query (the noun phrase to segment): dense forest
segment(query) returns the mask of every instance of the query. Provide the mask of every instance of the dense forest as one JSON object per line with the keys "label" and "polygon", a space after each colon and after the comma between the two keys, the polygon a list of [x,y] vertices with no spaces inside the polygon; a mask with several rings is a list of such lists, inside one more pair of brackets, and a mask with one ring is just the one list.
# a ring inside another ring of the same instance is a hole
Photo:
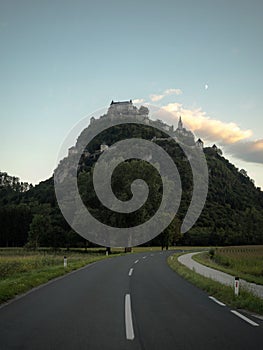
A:
{"label": "dense forest", "polygon": [[[169,154],[177,166],[181,177],[183,193],[179,210],[176,216],[167,229],[147,244],[164,246],[177,244],[194,245],[227,245],[250,244],[263,244],[263,193],[260,189],[255,187],[253,180],[248,177],[245,170],[240,170],[223,157],[222,152],[216,147],[209,147],[204,149],[209,171],[209,188],[206,203],[201,215],[193,228],[184,234],[180,233],[180,227],[190,203],[192,194],[193,182],[190,166],[184,153],[175,140],[170,138],[164,133],[149,126],[139,126],[135,124],[128,127],[124,125],[115,126],[97,136],[87,148],[80,159],[78,174],[78,183],[83,202],[92,214],[101,221],[112,226],[121,227],[133,226],[148,220],[159,207],[162,195],[162,184],[158,172],[145,160],[131,159],[122,163],[116,168],[112,177],[112,189],[117,198],[125,201],[131,197],[130,185],[134,179],[145,178],[149,187],[149,196],[146,203],[133,214],[121,214],[113,213],[101,204],[96,196],[93,186],[92,177],[94,165],[100,154],[100,145],[105,143],[109,146],[122,139],[134,137],[138,137],[151,140],[155,137],[155,142]],[[26,246],[30,248],[45,246],[55,247],[88,246],[92,245],[73,231],[62,216],[56,200],[53,181],[53,177],[34,186],[21,182],[17,178],[0,171],[0,246]],[[88,128],[81,133],[76,146],[85,144],[85,136]],[[70,156],[61,161],[60,167],[65,166],[70,160]]]}

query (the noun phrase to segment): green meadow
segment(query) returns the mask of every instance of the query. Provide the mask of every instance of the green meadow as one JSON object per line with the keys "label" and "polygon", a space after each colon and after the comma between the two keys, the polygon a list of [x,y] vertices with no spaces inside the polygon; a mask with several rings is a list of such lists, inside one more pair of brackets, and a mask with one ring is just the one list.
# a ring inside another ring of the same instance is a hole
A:
{"label": "green meadow", "polygon": [[263,248],[262,244],[257,246],[235,246],[218,248],[212,249],[208,252],[197,255],[193,257],[193,259],[203,264],[216,269],[223,271],[232,275],[237,276],[248,281],[263,285]]}

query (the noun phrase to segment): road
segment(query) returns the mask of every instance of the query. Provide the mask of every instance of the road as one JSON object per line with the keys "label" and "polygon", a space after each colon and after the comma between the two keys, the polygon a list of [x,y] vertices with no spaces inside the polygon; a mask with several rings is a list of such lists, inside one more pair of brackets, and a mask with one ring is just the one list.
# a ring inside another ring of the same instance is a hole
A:
{"label": "road", "polygon": [[[193,255],[200,253],[199,251],[194,253],[190,253],[182,255],[178,258],[179,262],[184,265],[193,270],[194,269],[197,273],[226,285],[233,286],[235,277],[231,275],[226,273],[206,266],[199,263],[192,259]],[[240,286],[263,300],[263,285],[256,285],[258,284],[248,282],[240,278]]]}
{"label": "road", "polygon": [[98,262],[46,285],[5,306],[0,309],[0,349],[53,350],[57,349],[92,350],[121,350],[138,349],[146,350],[193,349],[233,350],[261,349],[263,342],[263,321],[249,316],[254,325],[242,319],[227,307],[219,305],[205,293],[180,277],[167,266],[166,259],[171,252],[146,252],[148,253],[132,254]]}

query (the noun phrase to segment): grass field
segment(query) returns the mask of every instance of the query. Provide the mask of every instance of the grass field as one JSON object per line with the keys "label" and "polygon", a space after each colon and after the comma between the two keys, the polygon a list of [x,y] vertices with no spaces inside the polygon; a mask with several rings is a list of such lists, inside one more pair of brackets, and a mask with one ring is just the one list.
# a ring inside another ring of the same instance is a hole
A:
{"label": "grass field", "polygon": [[210,295],[214,297],[228,305],[235,308],[247,310],[253,312],[257,314],[263,315],[263,300],[255,296],[243,289],[240,290],[240,294],[237,296],[234,295],[234,291],[232,287],[226,286],[219,283],[196,273],[183,265],[179,263],[177,259],[181,254],[179,253],[169,257],[168,262],[169,266],[184,278],[205,291]]}
{"label": "grass field", "polygon": [[[25,292],[52,279],[84,266],[88,264],[102,259],[109,258],[105,253],[105,250],[100,249],[88,250],[87,252],[79,250],[71,251],[62,251],[53,252],[50,250],[30,251],[20,248],[15,249],[0,249],[0,304],[12,298],[17,295]],[[64,256],[67,255],[67,267],[64,267]],[[113,256],[120,255],[120,251],[115,250]]]}
{"label": "grass field", "polygon": [[208,266],[228,273],[234,276],[237,276],[246,280],[252,282],[263,285],[263,245],[259,246],[242,246],[230,247],[218,248],[214,250],[214,255],[211,256],[209,253],[203,253],[199,255],[194,256],[193,259],[199,262]]}

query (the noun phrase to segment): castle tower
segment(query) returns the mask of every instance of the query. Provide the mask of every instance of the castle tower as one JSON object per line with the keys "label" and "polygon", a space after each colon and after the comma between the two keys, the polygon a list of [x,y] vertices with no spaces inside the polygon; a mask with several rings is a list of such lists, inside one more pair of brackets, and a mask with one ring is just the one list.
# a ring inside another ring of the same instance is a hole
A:
{"label": "castle tower", "polygon": [[196,146],[199,148],[203,149],[204,145],[204,142],[199,138],[196,142]]}
{"label": "castle tower", "polygon": [[182,130],[183,128],[183,124],[181,116],[179,118],[178,126],[178,130]]}

